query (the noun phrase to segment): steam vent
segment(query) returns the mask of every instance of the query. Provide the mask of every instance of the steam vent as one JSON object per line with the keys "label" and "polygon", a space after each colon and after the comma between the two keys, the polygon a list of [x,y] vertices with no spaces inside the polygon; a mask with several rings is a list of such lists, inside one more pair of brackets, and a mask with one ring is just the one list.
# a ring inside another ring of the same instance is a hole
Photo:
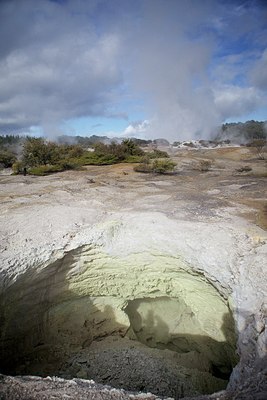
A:
{"label": "steam vent", "polygon": [[171,398],[209,399],[211,394],[218,392],[217,399],[264,399],[266,392],[266,336],[265,323],[266,277],[264,272],[266,257],[266,231],[245,215],[253,211],[248,205],[238,204],[232,181],[223,176],[224,184],[219,190],[218,177],[206,173],[205,180],[210,179],[208,188],[201,184],[199,175],[186,181],[180,175],[150,176],[135,173],[129,165],[90,167],[82,171],[66,172],[46,177],[22,176],[8,176],[0,177],[3,188],[1,206],[2,244],[1,248],[0,343],[0,399],[57,398],[135,399],[143,392],[142,399]]}

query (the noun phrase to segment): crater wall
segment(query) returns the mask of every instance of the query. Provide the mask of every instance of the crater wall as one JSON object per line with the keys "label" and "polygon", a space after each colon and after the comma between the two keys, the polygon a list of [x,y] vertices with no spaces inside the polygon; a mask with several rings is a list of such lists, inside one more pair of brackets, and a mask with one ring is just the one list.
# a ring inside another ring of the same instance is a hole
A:
{"label": "crater wall", "polygon": [[[122,257],[110,256],[100,248],[91,245],[78,248],[69,252],[62,258],[36,271],[32,270],[19,277],[3,294],[1,300],[2,310],[1,345],[2,372],[9,374],[59,375],[65,377],[72,376],[98,379],[98,381],[131,390],[149,389],[161,395],[175,395],[175,390],[183,390],[186,394],[211,392],[224,388],[237,359],[235,351],[236,347],[235,325],[228,302],[204,276],[190,269],[181,257],[172,257],[148,253],[136,253]],[[137,357],[137,349],[145,359],[144,365],[139,367],[140,372],[144,377],[148,360],[154,364],[161,353],[161,363],[156,375],[165,368],[169,379],[170,372],[174,376],[175,388],[171,385],[164,389],[150,379],[138,379],[135,385],[130,377],[131,365]],[[123,357],[119,358],[121,382],[115,381],[110,364],[108,377],[96,366],[113,359],[114,345],[120,354],[134,348],[134,353],[128,357],[130,365],[125,367]],[[186,387],[182,369],[191,382]],[[78,356],[83,357],[85,366],[79,365]],[[95,366],[92,370],[86,365],[95,360]],[[166,359],[162,354],[162,350],[168,350]],[[106,350],[107,355],[103,362],[103,354]]]}
{"label": "crater wall", "polygon": [[[127,174],[127,190],[112,181],[89,187],[85,173],[76,176],[34,178],[12,183],[4,202],[0,204],[1,210],[0,318],[1,373],[53,375],[70,379],[74,377],[90,379],[135,391],[150,391],[162,396],[166,394],[176,398],[214,392],[227,386],[227,390],[242,390],[247,385],[261,387],[266,361],[266,274],[265,270],[266,250],[266,233],[237,215],[240,210],[231,205],[223,208],[224,202],[209,198],[220,192],[221,188],[211,191],[209,196],[202,194],[203,208],[199,204],[199,198],[194,188],[194,195],[184,186],[187,201],[183,202],[182,181],[174,182],[175,178],[136,180],[132,188]],[[215,211],[215,203],[221,206]]]}

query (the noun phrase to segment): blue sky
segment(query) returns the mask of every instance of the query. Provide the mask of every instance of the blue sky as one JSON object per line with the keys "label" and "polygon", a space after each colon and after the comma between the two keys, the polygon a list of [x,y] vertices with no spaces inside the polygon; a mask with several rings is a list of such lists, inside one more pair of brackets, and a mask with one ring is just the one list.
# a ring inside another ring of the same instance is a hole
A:
{"label": "blue sky", "polygon": [[149,138],[164,137],[170,140],[190,139],[197,136],[208,137],[214,133],[217,126],[229,121],[267,120],[267,2],[257,0],[57,0],[1,0],[0,8],[0,134],[13,133],[43,134],[51,138],[61,134],[82,135],[132,136]]}

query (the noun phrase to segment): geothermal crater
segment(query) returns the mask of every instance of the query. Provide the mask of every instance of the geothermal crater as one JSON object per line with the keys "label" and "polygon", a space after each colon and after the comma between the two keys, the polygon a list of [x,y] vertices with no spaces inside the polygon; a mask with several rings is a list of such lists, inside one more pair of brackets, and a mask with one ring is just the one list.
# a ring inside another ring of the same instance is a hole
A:
{"label": "geothermal crater", "polygon": [[100,383],[106,383],[132,391],[146,390],[164,396],[191,395],[199,393],[210,393],[225,388],[232,369],[237,361],[235,350],[235,328],[233,318],[227,302],[213,285],[201,275],[191,271],[181,259],[142,253],[122,258],[109,256],[97,248],[83,246],[68,253],[59,260],[38,269],[27,272],[18,278],[11,287],[7,289],[1,300],[3,308],[2,323],[1,350],[3,363],[2,372],[14,375],[55,375],[67,378],[78,377],[93,379]]}
{"label": "geothermal crater", "polygon": [[[46,396],[51,396],[52,385],[62,385],[62,395],[69,394],[71,398],[86,398],[91,389],[101,394],[101,386],[88,387],[82,378],[134,392],[149,392],[162,397],[170,396],[176,399],[187,396],[192,397],[222,391],[217,398],[262,399],[266,392],[266,273],[264,269],[266,258],[266,219],[263,212],[265,183],[260,161],[251,161],[252,175],[232,173],[250,157],[248,149],[223,149],[203,152],[181,151],[174,158],[178,165],[178,174],[162,176],[136,174],[130,165],[95,167],[44,177],[0,176],[1,192],[0,338],[0,373],[17,377],[0,377],[0,392],[4,399],[23,398],[24,389],[32,396],[43,388]],[[191,161],[198,163],[202,156],[212,158],[213,168],[204,174],[190,168]],[[24,375],[53,376],[71,380],[51,381],[45,379],[27,380]],[[128,399],[126,392],[119,392],[119,399]]]}

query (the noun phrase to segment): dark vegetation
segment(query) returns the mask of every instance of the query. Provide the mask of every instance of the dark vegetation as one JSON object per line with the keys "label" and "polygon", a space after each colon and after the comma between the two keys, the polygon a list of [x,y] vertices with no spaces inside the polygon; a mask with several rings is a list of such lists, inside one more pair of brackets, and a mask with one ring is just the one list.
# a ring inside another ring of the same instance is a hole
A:
{"label": "dark vegetation", "polygon": [[16,154],[9,150],[3,149],[4,150],[0,150],[0,165],[1,165],[5,168],[13,167],[12,166],[14,162],[15,162],[17,158],[16,159]]}
{"label": "dark vegetation", "polygon": [[[141,139],[126,139],[122,141],[118,139],[111,140],[107,137],[94,135],[89,137],[73,136],[61,136],[57,138],[57,143],[40,138],[27,137],[16,135],[0,136],[0,168],[7,168],[12,166],[14,173],[25,173],[25,168],[28,173],[42,175],[49,173],[78,168],[84,165],[106,165],[123,162],[135,163],[139,163],[135,170],[141,172],[149,172],[164,173],[173,171],[174,167],[173,163],[169,160],[166,152],[157,149],[158,145],[169,145],[169,142],[164,139],[147,140]],[[266,131],[264,122],[250,121],[244,123],[231,123],[222,125],[221,130],[213,141],[203,140],[198,141],[204,147],[216,146],[219,142],[225,144],[236,142],[253,147],[255,154],[258,159],[263,159],[266,142]],[[196,147],[192,142],[182,143],[189,147]],[[149,152],[144,148],[151,146],[153,150]],[[178,145],[181,143],[175,141],[173,145]]]}
{"label": "dark vegetation", "polygon": [[18,150],[20,146],[21,137],[19,136],[11,135],[1,136],[0,134],[0,168],[1,166],[5,168],[11,167],[13,163],[17,160]]}
{"label": "dark vegetation", "polygon": [[[111,144],[111,142],[120,143],[122,139],[115,138],[111,139],[106,136],[101,136],[93,135],[89,137],[75,136],[68,136],[64,135],[57,138],[57,142],[61,144],[69,144],[74,143],[79,145],[86,149],[86,148],[90,147],[94,147],[96,144],[100,142],[100,143]],[[138,146],[145,147],[153,143],[154,144],[156,145],[157,139],[152,141],[153,140],[149,140],[134,138],[130,139]]]}
{"label": "dark vegetation", "polygon": [[167,158],[161,159],[163,158],[159,159],[157,158],[151,161],[150,157],[145,156],[142,160],[140,164],[134,167],[135,172],[152,173],[156,173],[163,174],[173,172],[174,169],[176,165],[173,161]]}
{"label": "dark vegetation", "polygon": [[[220,144],[231,144],[250,145],[254,146],[257,140],[266,141],[267,137],[267,121],[258,122],[253,120],[242,123],[241,122],[235,123],[229,123],[223,124],[217,132],[213,136],[213,140],[198,140],[199,144],[203,147],[216,147]],[[190,141],[188,142],[184,142],[175,141],[172,146],[178,146],[183,143],[183,146],[194,148],[199,147]]]}
{"label": "dark vegetation", "polygon": [[[1,137],[4,144],[0,153],[0,163],[5,167],[12,167],[14,174],[25,173],[36,175],[42,175],[72,169],[80,168],[85,165],[107,165],[124,162],[133,163],[141,162],[142,158],[146,154],[147,157],[152,159],[168,157],[167,153],[156,149],[146,153],[131,139],[126,139],[119,143],[112,142],[108,145],[101,142],[96,142],[91,149],[86,149],[79,144],[54,143],[41,138],[36,138],[28,137],[24,138],[14,137]],[[10,144],[14,145],[14,142],[20,149],[20,156],[10,150]]]}
{"label": "dark vegetation", "polygon": [[266,126],[266,122],[260,122],[252,120],[253,121],[248,121],[244,123],[239,122],[237,123],[229,123],[223,124],[215,139],[216,140],[222,140],[229,139],[233,142],[242,143],[248,143],[256,139],[265,139],[266,141],[267,135]]}
{"label": "dark vegetation", "polygon": [[259,160],[264,160],[264,150],[266,146],[266,139],[253,139],[255,140],[251,140],[253,141],[246,146],[248,146],[253,148],[256,155]]}
{"label": "dark vegetation", "polygon": [[22,173],[26,167],[28,173],[38,175],[43,175],[48,173],[80,168],[85,165],[105,165],[123,162],[132,162],[139,161],[138,157],[142,156],[144,152],[130,140],[125,140],[120,144],[112,143],[108,145],[99,142],[94,145],[93,151],[85,150],[80,144],[60,144],[46,141],[42,138],[27,138],[24,143],[21,160],[12,165],[14,173]]}

